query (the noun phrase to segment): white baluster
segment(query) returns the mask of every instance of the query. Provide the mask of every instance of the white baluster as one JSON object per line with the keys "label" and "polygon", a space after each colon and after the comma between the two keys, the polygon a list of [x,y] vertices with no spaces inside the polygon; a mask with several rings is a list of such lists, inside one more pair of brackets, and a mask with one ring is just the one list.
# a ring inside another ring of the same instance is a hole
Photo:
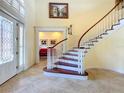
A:
{"label": "white baluster", "polygon": [[111,18],[109,13],[108,18],[108,29],[112,28],[111,27]]}
{"label": "white baluster", "polygon": [[117,8],[117,13],[116,14],[117,18],[117,22],[115,23],[118,23],[119,17],[119,5]]}
{"label": "white baluster", "polygon": [[115,23],[115,9],[112,13],[112,19],[114,25]]}
{"label": "white baluster", "polygon": [[122,17],[122,1],[119,6],[119,11],[120,9],[119,14],[119,19],[123,18]]}
{"label": "white baluster", "polygon": [[114,17],[115,23],[116,25],[117,21],[117,9],[115,9]]}
{"label": "white baluster", "polygon": [[80,68],[81,70],[80,65],[81,65],[80,60],[81,60],[80,57],[80,48],[78,51],[78,73],[80,74],[81,73]]}
{"label": "white baluster", "polygon": [[54,64],[56,60],[56,56],[55,49],[53,47],[51,51],[52,51],[52,69],[54,66]]}
{"label": "white baluster", "polygon": [[101,32],[100,33],[101,30],[100,23],[99,22],[98,27],[99,35]]}
{"label": "white baluster", "polygon": [[79,49],[78,52],[79,50],[78,54],[78,58],[79,56],[78,61],[78,72],[79,74],[83,74],[84,73],[84,69],[83,58],[84,54],[83,56],[84,52],[84,49]]}
{"label": "white baluster", "polygon": [[121,3],[121,18],[123,18],[123,0]]}
{"label": "white baluster", "polygon": [[51,48],[48,48],[47,53],[47,69],[52,69],[52,52],[51,54],[52,50]]}
{"label": "white baluster", "polygon": [[111,13],[109,14],[110,20],[110,30],[112,26],[112,20],[113,22],[112,18],[112,14]]}
{"label": "white baluster", "polygon": [[[105,20],[103,18],[103,31],[105,31]],[[99,32],[99,34],[100,34],[100,33]]]}
{"label": "white baluster", "polygon": [[124,17],[124,13],[123,15],[124,11],[124,1],[122,1],[122,18]]}

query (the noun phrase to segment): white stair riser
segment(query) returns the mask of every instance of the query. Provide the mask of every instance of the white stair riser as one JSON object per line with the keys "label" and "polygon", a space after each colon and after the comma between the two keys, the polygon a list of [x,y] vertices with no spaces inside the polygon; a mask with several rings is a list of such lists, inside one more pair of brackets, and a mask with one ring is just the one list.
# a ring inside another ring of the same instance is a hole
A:
{"label": "white stair riser", "polygon": [[120,28],[121,27],[123,26],[121,25],[120,25],[113,26],[113,29],[116,30]]}
{"label": "white stair riser", "polygon": [[78,54],[78,52],[74,52],[71,51],[67,53],[74,54]]}
{"label": "white stair riser", "polygon": [[124,23],[116,26],[113,26],[114,29],[117,30],[124,26]]}
{"label": "white stair riser", "polygon": [[124,25],[124,19],[121,19],[120,22],[121,25]]}
{"label": "white stair riser", "polygon": [[113,26],[113,29],[116,30],[124,26],[124,19],[121,19],[119,23],[121,24]]}
{"label": "white stair riser", "polygon": [[58,65],[55,67],[68,70],[77,71],[79,71],[79,69],[75,67],[71,67],[67,66]]}
{"label": "white stair riser", "polygon": [[44,72],[44,75],[51,77],[58,77],[71,79],[84,80],[88,80],[88,76],[82,76],[74,75],[64,74],[56,73]]}
{"label": "white stair riser", "polygon": [[[78,54],[78,52],[69,52],[67,53],[74,54]],[[85,56],[85,52],[84,55],[82,56]]]}
{"label": "white stair riser", "polygon": [[115,28],[114,30],[111,30],[107,31],[108,35],[113,34],[111,33],[115,32]]}
{"label": "white stair riser", "polygon": [[78,62],[68,60],[60,59],[56,60],[58,61],[67,63],[74,64],[78,64]]}
{"label": "white stair riser", "polygon": [[102,35],[103,39],[101,39],[101,41],[105,38],[109,37],[114,31],[115,30],[111,30],[107,32],[109,33],[106,35]]}
{"label": "white stair riser", "polygon": [[78,59],[78,56],[67,55],[63,55],[63,57],[69,58]]}

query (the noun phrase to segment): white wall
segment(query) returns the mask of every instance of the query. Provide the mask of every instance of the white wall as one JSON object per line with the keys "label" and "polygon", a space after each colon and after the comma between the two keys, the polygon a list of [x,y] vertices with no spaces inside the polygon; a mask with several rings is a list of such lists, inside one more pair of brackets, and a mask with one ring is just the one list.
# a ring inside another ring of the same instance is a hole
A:
{"label": "white wall", "polygon": [[26,65],[25,69],[26,68],[27,68],[31,66],[35,63],[35,37],[34,26],[36,25],[35,20],[36,22],[35,17],[35,0],[23,0],[25,1],[26,15],[26,19],[25,17],[26,20],[25,25],[26,23],[25,36],[25,40],[26,38],[25,45],[26,45],[25,52],[26,52],[25,57],[26,61],[25,59]]}
{"label": "white wall", "polygon": [[113,70],[119,72],[124,73],[124,27],[120,28],[119,30],[117,30],[108,37],[104,39],[97,44],[90,50],[89,51],[89,52],[85,58],[85,64],[86,68],[101,68]]}

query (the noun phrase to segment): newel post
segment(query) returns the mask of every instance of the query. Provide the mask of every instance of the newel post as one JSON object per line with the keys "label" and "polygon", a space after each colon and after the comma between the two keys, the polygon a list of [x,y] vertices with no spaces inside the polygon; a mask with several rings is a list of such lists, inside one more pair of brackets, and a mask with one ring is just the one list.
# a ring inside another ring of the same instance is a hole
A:
{"label": "newel post", "polygon": [[84,61],[83,63],[84,59],[83,60],[84,56],[84,49],[79,49],[78,52],[78,70],[79,74],[84,74]]}
{"label": "newel post", "polygon": [[56,58],[56,52],[54,48],[50,47],[49,47],[47,51],[47,69],[52,69],[56,66],[54,64],[56,60],[55,56]]}
{"label": "newel post", "polygon": [[52,60],[53,62],[52,58],[53,60],[52,55],[52,48],[48,48],[47,53],[47,69],[52,69],[53,67],[53,63]]}

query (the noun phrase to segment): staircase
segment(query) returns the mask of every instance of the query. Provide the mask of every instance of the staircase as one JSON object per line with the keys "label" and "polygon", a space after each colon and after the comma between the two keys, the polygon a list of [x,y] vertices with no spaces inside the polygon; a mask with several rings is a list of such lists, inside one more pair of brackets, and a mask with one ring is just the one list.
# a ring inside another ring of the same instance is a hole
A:
{"label": "staircase", "polygon": [[[48,61],[47,67],[44,68],[44,74],[48,76],[61,77],[66,78],[70,78],[82,80],[87,80],[88,78],[88,74],[85,70],[84,61],[83,61],[86,55],[91,48],[97,43],[104,38],[105,38],[110,35],[118,29],[124,26],[124,9],[123,5],[124,1],[122,1],[117,4],[102,18],[95,24],[91,27],[84,33],[83,34],[80,39],[78,43],[78,47],[71,50],[69,50],[65,53],[64,54],[62,50],[61,52],[61,47],[64,42],[68,40],[66,39],[65,39],[61,41],[54,46],[49,48],[48,51],[47,61]],[[95,34],[89,38],[85,41],[83,40],[87,34],[88,37],[88,33],[92,33],[91,32]]]}
{"label": "staircase", "polygon": [[83,68],[84,68],[83,65],[83,56],[80,55],[83,55],[83,50],[81,49],[77,49],[69,50],[69,51],[65,53],[55,61],[51,61],[53,58],[52,58],[54,53],[57,53],[52,49],[54,48],[50,48],[49,47],[48,52],[50,55],[51,52],[49,52],[50,51],[52,51],[53,54],[48,56],[49,58],[47,59],[51,59],[49,62],[49,60],[47,61],[51,64],[48,64],[48,66],[44,68],[44,74],[48,76],[56,76],[56,77],[60,76],[58,77],[71,78],[85,80],[87,79],[87,74],[88,76],[87,72],[85,72]]}

